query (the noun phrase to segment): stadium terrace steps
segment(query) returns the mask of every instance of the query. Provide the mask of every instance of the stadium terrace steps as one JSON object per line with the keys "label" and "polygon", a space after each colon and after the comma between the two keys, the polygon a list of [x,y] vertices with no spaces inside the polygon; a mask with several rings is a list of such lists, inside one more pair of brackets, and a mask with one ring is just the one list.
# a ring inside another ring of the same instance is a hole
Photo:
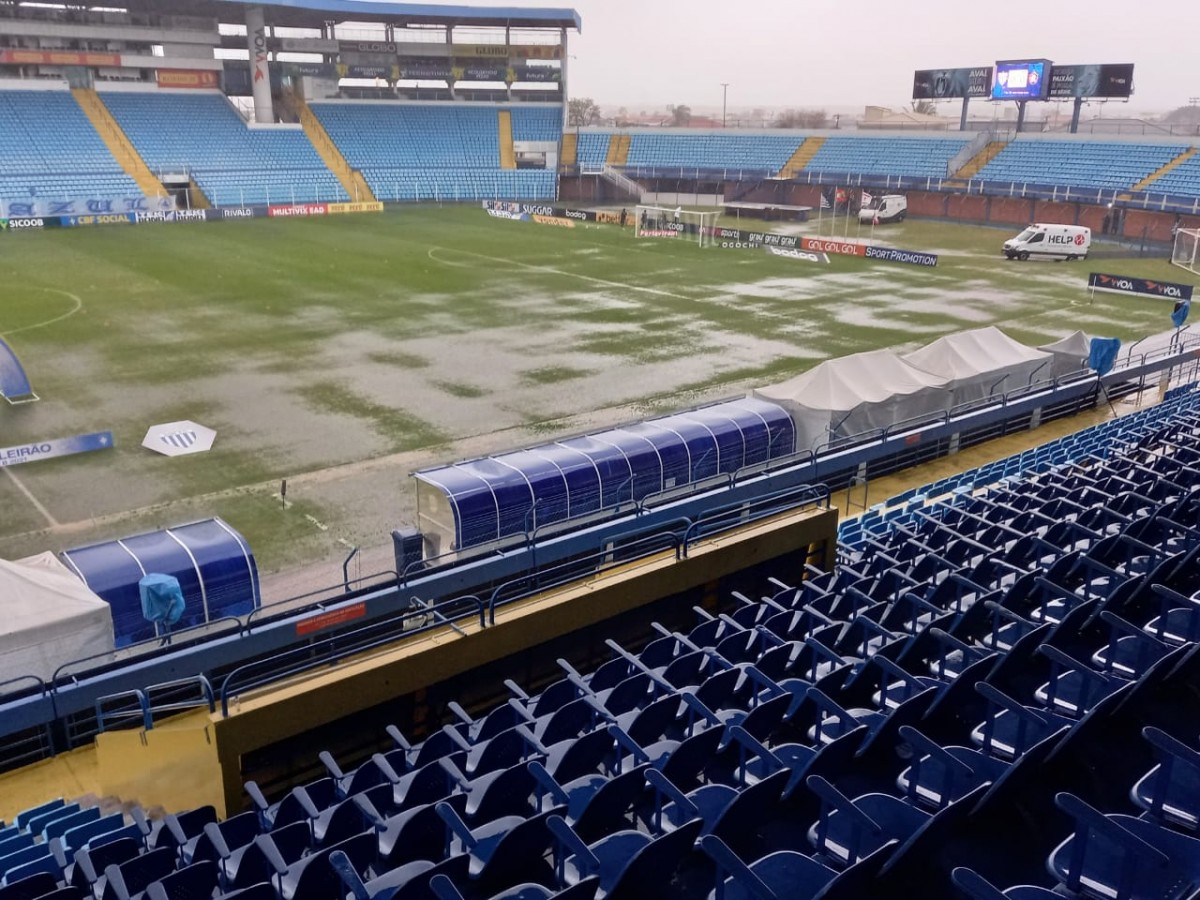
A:
{"label": "stadium terrace steps", "polygon": [[630,134],[614,134],[610,137],[605,163],[611,166],[622,166],[627,165],[632,138]]}
{"label": "stadium terrace steps", "polygon": [[188,188],[192,208],[199,209],[207,209],[213,207],[208,198],[194,178],[190,178]]}
{"label": "stadium terrace steps", "polygon": [[296,95],[294,101],[300,122],[308,139],[329,170],[336,176],[349,197],[358,202],[371,202],[377,200],[361,173],[353,169],[322,124],[303,99]]}
{"label": "stadium terrace steps", "polygon": [[1149,190],[1158,179],[1185,163],[1200,153],[1200,148],[1192,146],[1134,185],[1131,191],[1136,192]]}
{"label": "stadium terrace steps", "polygon": [[[1128,192],[1145,178],[1182,154],[1187,148],[1187,144],[1139,144],[1117,141],[1092,141],[1018,138],[1008,144],[974,176],[985,181],[1013,182],[1035,185],[1052,185],[1101,191]],[[1170,181],[1175,172],[1163,176]]]}
{"label": "stadium terrace steps", "polygon": [[513,140],[512,113],[508,110],[498,110],[497,117],[499,144],[499,164],[501,169],[510,170],[516,170],[516,161]]}
{"label": "stadium terrace steps", "polygon": [[134,198],[141,193],[137,184],[121,167],[75,99],[65,90],[0,90],[0,199],[25,202],[31,197],[62,200]]}
{"label": "stadium terrace steps", "polygon": [[93,89],[89,88],[72,88],[71,93],[93,126],[96,132],[108,147],[114,158],[125,172],[135,181],[144,195],[148,197],[164,196],[168,193],[163,185],[146,164],[125,133]]}
{"label": "stadium terrace steps", "polygon": [[957,171],[951,176],[955,179],[964,181],[972,178],[989,162],[1007,146],[1008,141],[991,141],[986,144]]}
{"label": "stadium terrace steps", "polygon": [[578,134],[575,132],[564,133],[562,140],[560,165],[564,168],[574,167],[577,165],[578,153]]}
{"label": "stadium terrace steps", "polygon": [[[507,199],[514,200],[546,200],[555,197],[557,175],[553,169],[502,169],[498,109],[479,106],[457,107],[445,104],[359,104],[330,101],[311,103],[310,108],[350,165],[363,174],[378,201]],[[510,111],[513,140],[556,146],[562,137],[560,109],[515,108]]]}
{"label": "stadium terrace steps", "polygon": [[249,126],[226,96],[215,91],[192,91],[188,95],[158,91],[100,92],[100,98],[152,170],[180,172],[195,180],[213,206],[232,206],[350,200],[336,175],[328,169],[301,126]]}
{"label": "stadium terrace steps", "polygon": [[801,171],[816,154],[827,139],[821,136],[811,136],[802,141],[779,173],[779,178],[788,179],[794,178]]}

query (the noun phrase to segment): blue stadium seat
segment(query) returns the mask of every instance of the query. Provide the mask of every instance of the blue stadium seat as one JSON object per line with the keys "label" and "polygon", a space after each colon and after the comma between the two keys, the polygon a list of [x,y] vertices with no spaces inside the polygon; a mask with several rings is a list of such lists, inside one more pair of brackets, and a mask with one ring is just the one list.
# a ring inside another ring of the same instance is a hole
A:
{"label": "blue stadium seat", "polygon": [[805,171],[863,175],[880,175],[943,178],[947,178],[950,160],[965,147],[969,139],[965,137],[837,137],[828,138],[805,167]]}
{"label": "blue stadium seat", "polygon": [[[974,178],[985,181],[1014,182],[1044,185],[1061,185],[1110,191],[1127,190],[1187,149],[1182,145],[1142,144],[1123,142],[1048,140],[1018,138],[1008,144],[978,172]],[[1168,172],[1164,187],[1172,186]],[[1180,193],[1172,188],[1171,193]]]}
{"label": "blue stadium seat", "polygon": [[[376,197],[382,200],[479,200],[483,199],[550,200],[557,194],[556,173],[552,170],[521,169],[501,170],[497,107],[465,107],[450,105],[376,104],[317,102],[310,106],[352,167],[361,170]],[[555,110],[512,108],[514,140],[560,141],[562,117]]]}
{"label": "blue stadium seat", "polygon": [[71,94],[65,90],[0,91],[0,200],[11,201],[137,198],[143,196],[137,183],[124,172]]}
{"label": "blue stadium seat", "polygon": [[226,97],[219,94],[197,92],[195,96],[149,92],[109,92],[100,96],[152,172],[182,172],[190,174],[215,206],[304,203],[318,201],[346,201],[350,199],[334,174],[328,170],[300,127],[254,127],[245,123]]}

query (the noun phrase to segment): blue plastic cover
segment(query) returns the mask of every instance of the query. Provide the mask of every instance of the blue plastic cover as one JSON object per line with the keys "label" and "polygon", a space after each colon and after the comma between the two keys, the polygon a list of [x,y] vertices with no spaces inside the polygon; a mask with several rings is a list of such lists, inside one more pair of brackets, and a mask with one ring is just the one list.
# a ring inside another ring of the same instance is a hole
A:
{"label": "blue plastic cover", "polygon": [[149,622],[161,624],[169,628],[179,622],[185,610],[185,600],[179,581],[173,576],[157,573],[152,573],[143,577],[139,582],[139,591],[143,618]]}
{"label": "blue plastic cover", "polygon": [[469,461],[416,473],[416,477],[446,493],[455,519],[455,549],[461,549],[516,535],[533,533],[538,527],[582,516],[625,502],[792,453],[795,448],[794,422],[781,406],[751,397],[485,459]]}
{"label": "blue plastic cover", "polygon": [[0,338],[0,395],[11,400],[29,396],[33,394],[32,388],[24,369],[14,352],[9,345]]}
{"label": "blue plastic cover", "polygon": [[117,647],[155,638],[154,626],[143,617],[140,581],[150,573],[168,574],[179,582],[186,605],[178,627],[188,627],[221,617],[243,615],[260,605],[258,574],[252,553],[241,535],[220,519],[212,519],[65,551],[61,554],[62,560],[80,576],[92,591],[111,605]]}

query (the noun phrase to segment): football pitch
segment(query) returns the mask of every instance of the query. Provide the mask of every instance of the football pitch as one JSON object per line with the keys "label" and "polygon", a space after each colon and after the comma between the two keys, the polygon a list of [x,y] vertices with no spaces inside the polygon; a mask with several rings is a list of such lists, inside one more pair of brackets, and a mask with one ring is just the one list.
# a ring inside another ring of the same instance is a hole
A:
{"label": "football pitch", "polygon": [[[823,359],[881,347],[914,348],[948,332],[994,324],[1025,343],[1045,343],[1076,329],[1130,340],[1170,328],[1169,303],[1085,292],[1089,270],[1179,281],[1184,273],[1162,259],[1101,259],[1069,264],[1007,262],[998,249],[1012,231],[913,220],[875,232],[875,243],[941,254],[935,269],[833,256],[827,265],[668,240],[637,240],[613,225],[560,228],[490,218],[478,208],[428,206],[374,215],[13,233],[0,238],[0,333],[18,353],[42,401],[17,408],[0,404],[0,448],[110,428],[116,447],[92,454],[13,467],[0,472],[0,558],[14,558],[220,514],[246,535],[265,574],[319,562],[334,582],[350,546],[371,547],[366,572],[390,566],[389,530],[415,521],[412,469],[508,449],[729,396],[797,374]],[[150,425],[189,418],[219,432],[210,453],[171,459],[140,448]],[[287,505],[277,494],[287,478]]]}

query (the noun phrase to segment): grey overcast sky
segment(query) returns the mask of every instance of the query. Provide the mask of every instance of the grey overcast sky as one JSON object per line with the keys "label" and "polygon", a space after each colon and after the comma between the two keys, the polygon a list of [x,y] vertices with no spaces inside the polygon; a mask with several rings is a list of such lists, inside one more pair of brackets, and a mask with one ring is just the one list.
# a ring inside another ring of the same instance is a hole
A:
{"label": "grey overcast sky", "polygon": [[674,103],[720,108],[722,82],[729,82],[729,105],[736,108],[794,106],[851,109],[873,103],[897,108],[909,102],[914,69],[989,65],[998,59],[1047,58],[1061,64],[1135,63],[1135,94],[1129,105],[1108,102],[1101,115],[1119,116],[1132,111],[1168,111],[1200,95],[1200,3],[1195,0],[1003,0],[734,0],[577,0],[573,4],[552,0],[509,0],[514,5],[572,7],[583,16],[583,34],[571,37],[570,93],[636,111],[643,105]]}

